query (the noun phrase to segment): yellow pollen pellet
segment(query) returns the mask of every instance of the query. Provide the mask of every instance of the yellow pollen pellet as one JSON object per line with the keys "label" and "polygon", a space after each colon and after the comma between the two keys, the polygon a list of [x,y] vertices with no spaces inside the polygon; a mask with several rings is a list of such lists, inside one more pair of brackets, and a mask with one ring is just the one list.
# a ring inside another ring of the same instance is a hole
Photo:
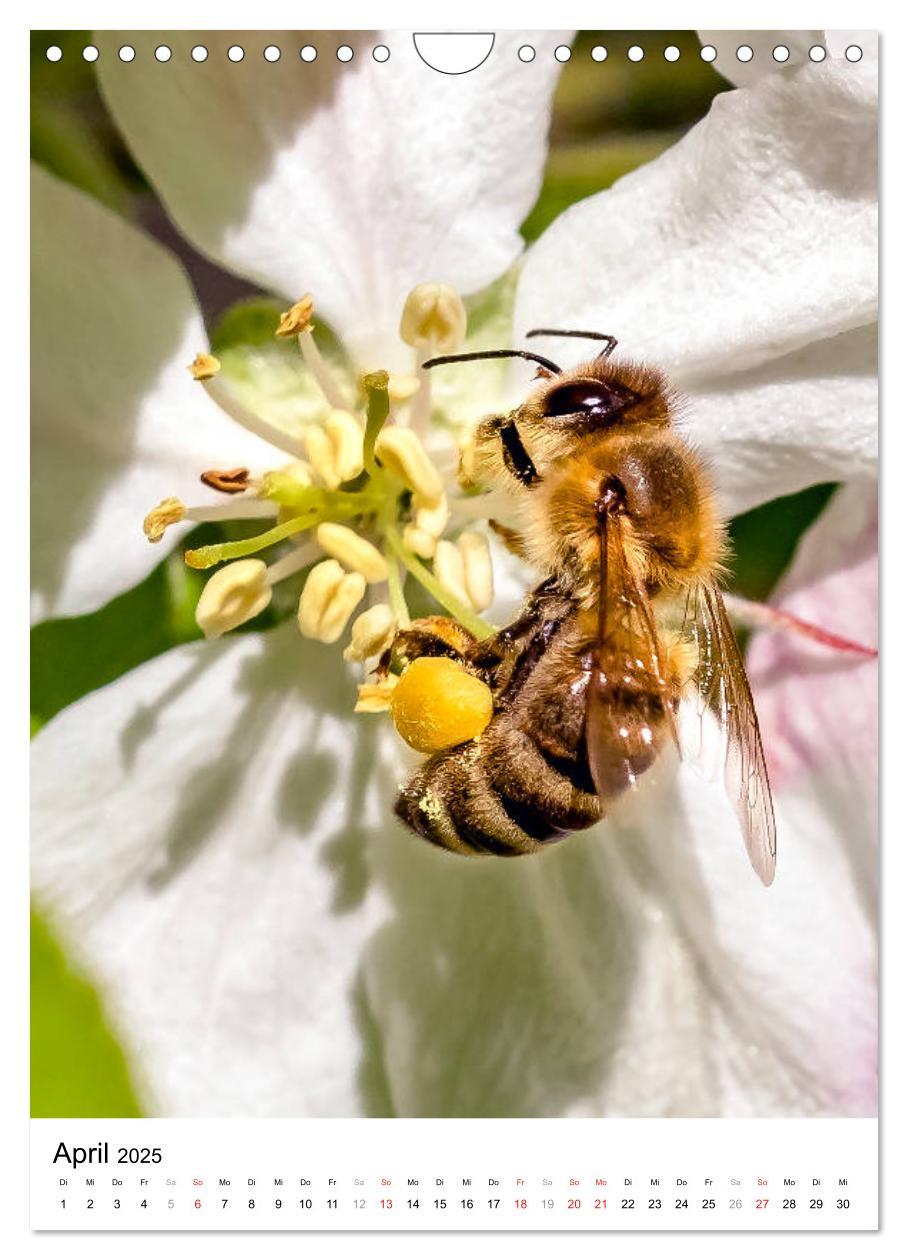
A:
{"label": "yellow pollen pellet", "polygon": [[311,570],[301,593],[298,609],[298,624],[301,634],[305,637],[329,644],[337,641],[357,605],[364,596],[366,585],[364,577],[357,573],[346,573],[336,560],[330,559],[320,563]]}
{"label": "yellow pollen pellet", "polygon": [[371,584],[387,580],[388,574],[387,563],[379,550],[370,542],[359,535],[350,527],[332,522],[327,522],[320,525],[316,532],[317,541],[325,551],[349,569],[360,574]]}
{"label": "yellow pollen pellet", "polygon": [[188,370],[195,380],[202,381],[210,379],[220,371],[221,364],[217,358],[209,353],[200,352],[189,366]]}
{"label": "yellow pollen pellet", "polygon": [[357,713],[379,713],[389,711],[392,694],[399,680],[396,675],[392,674],[378,682],[361,684],[358,689],[358,699],[353,711]]}
{"label": "yellow pollen pellet", "polygon": [[150,542],[157,543],[161,540],[168,526],[178,523],[184,519],[185,511],[184,504],[177,498],[171,497],[164,500],[155,508],[146,515],[143,522],[143,531]]}
{"label": "yellow pollen pellet", "polygon": [[494,594],[492,562],[488,540],[484,534],[476,531],[467,531],[460,535],[458,543],[463,562],[465,588],[471,605],[478,612],[484,612],[493,602]]}
{"label": "yellow pollen pellet", "polygon": [[364,434],[362,426],[350,412],[335,408],[330,411],[324,421],[324,429],[333,447],[333,464],[340,482],[351,480],[359,475],[363,470],[363,446]]}
{"label": "yellow pollen pellet", "polygon": [[311,331],[311,321],[314,308],[312,294],[307,294],[280,316],[280,322],[275,333],[276,337],[288,337]]}
{"label": "yellow pollen pellet", "polygon": [[216,572],[206,583],[196,609],[196,621],[208,640],[214,639],[250,620],[266,608],[271,601],[272,589],[267,576],[265,563],[259,559],[247,558],[228,564]]}
{"label": "yellow pollen pellet", "polygon": [[471,674],[457,662],[442,657],[419,657],[406,667],[391,697],[391,714],[397,731],[408,744],[419,752],[432,753],[474,739],[486,729],[493,715],[493,695],[485,682]]}
{"label": "yellow pollen pellet", "polygon": [[400,323],[400,336],[405,343],[414,347],[429,347],[445,353],[455,350],[461,345],[466,334],[467,317],[464,303],[455,289],[448,285],[430,282],[417,285],[409,294],[405,302]]}
{"label": "yellow pollen pellet", "polygon": [[382,603],[368,609],[357,617],[351,628],[351,642],[344,652],[344,658],[349,661],[362,661],[382,653],[392,643],[397,627],[397,621],[389,605]]}
{"label": "yellow pollen pellet", "polygon": [[437,544],[434,560],[434,571],[436,576],[451,593],[464,604],[471,605],[466,585],[463,554],[455,544],[447,540],[440,540]]}
{"label": "yellow pollen pellet", "polygon": [[376,442],[375,451],[383,466],[414,492],[431,501],[437,501],[443,493],[443,484],[439,474],[414,431],[396,426],[386,426],[379,434]]}
{"label": "yellow pollen pellet", "polygon": [[341,478],[336,466],[334,445],[323,428],[317,424],[311,422],[303,431],[302,440],[310,463],[324,485],[330,489],[335,489],[340,484]]}
{"label": "yellow pollen pellet", "polygon": [[403,531],[403,541],[406,548],[421,558],[430,559],[434,556],[438,541],[436,537],[420,529],[415,524],[407,524]]}

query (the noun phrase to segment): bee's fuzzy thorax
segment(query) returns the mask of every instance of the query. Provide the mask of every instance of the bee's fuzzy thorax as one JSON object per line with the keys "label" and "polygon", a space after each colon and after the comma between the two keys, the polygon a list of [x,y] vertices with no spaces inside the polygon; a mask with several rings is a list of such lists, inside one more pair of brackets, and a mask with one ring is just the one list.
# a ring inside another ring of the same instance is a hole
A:
{"label": "bee's fuzzy thorax", "polygon": [[700,459],[682,438],[670,431],[635,426],[585,438],[571,458],[555,462],[538,488],[523,499],[524,533],[527,551],[543,572],[572,571],[585,588],[595,589],[599,564],[600,528],[595,509],[605,478],[616,477],[627,493],[627,505],[620,524],[627,558],[641,580],[654,587],[669,587],[717,575],[725,553],[724,532],[714,507],[714,497]]}

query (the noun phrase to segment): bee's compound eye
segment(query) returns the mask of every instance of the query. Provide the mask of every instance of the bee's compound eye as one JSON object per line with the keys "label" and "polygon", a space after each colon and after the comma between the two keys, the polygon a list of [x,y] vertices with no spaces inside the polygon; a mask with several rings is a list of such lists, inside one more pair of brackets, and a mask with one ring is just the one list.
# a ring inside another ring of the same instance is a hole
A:
{"label": "bee's compound eye", "polygon": [[604,383],[593,380],[581,380],[564,385],[552,391],[548,396],[545,403],[545,415],[553,417],[581,414],[607,415],[625,405],[627,399]]}

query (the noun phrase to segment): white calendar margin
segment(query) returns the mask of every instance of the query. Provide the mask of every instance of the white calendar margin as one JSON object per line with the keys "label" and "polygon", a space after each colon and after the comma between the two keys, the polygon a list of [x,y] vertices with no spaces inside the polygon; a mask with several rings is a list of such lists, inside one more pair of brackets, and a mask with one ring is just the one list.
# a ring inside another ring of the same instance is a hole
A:
{"label": "white calendar margin", "polygon": [[[806,4],[794,1],[736,9],[734,26],[782,29],[851,28],[857,24],[882,29],[884,124],[880,140],[891,223],[908,220],[908,182],[902,158],[903,130],[885,122],[908,116],[908,76],[898,70],[908,47],[908,21],[882,0],[865,0],[860,6],[840,0]],[[882,1233],[860,1241],[877,1254],[903,1255],[908,1239],[908,1200],[904,1180],[908,1157],[908,1033],[908,1017],[899,966],[884,967],[881,1054],[884,1073]],[[2,659],[11,663],[4,711],[8,774],[6,878],[0,882],[0,940],[6,960],[22,960],[28,927],[26,752],[21,727],[28,687],[18,663],[25,659],[25,616],[0,619]],[[23,1156],[27,1135],[27,975],[23,965],[4,968],[2,996],[18,1034],[0,1040],[0,1075],[4,1142],[0,1140],[0,1186],[4,1190],[3,1235],[29,1251],[45,1251],[59,1236],[27,1234],[28,1161]],[[99,0],[86,6],[39,5],[17,10],[7,26],[6,60],[0,80],[0,117],[8,160],[22,171],[27,157],[27,28],[116,27],[124,25],[123,1]],[[207,8],[161,0],[143,16],[136,5],[126,24],[135,27],[270,29],[319,26],[297,3],[258,3],[252,24],[248,2],[224,0]],[[731,25],[728,6],[715,0],[678,7],[677,0],[651,0],[633,23],[621,22],[622,12],[605,14],[600,3],[560,1],[558,23],[579,28],[626,25],[633,29],[722,28]],[[895,794],[883,792],[883,835],[893,841],[883,852],[885,959],[908,958],[908,922],[902,910],[908,884],[908,849],[895,842],[902,833]],[[379,25],[440,30],[444,9],[433,10],[431,23],[423,5],[401,0],[381,4],[332,0],[331,26],[355,29]],[[23,295],[28,285],[28,213],[24,178],[6,209],[7,272],[12,292]],[[905,676],[892,671],[884,713],[883,784],[898,783],[904,745],[900,715],[906,711]],[[899,483],[885,471],[908,468],[906,426],[892,423],[886,432],[882,514],[890,539],[904,531],[899,495],[885,492]],[[9,425],[7,455],[19,475],[12,476],[6,502],[9,519],[24,521],[27,508],[27,438],[24,424]],[[773,1236],[773,1257],[854,1254],[854,1241],[849,1235]],[[894,284],[886,300],[883,347],[891,366],[900,363],[908,330],[908,289]],[[515,5],[460,0],[451,24],[452,29],[507,27],[514,24]],[[169,1238],[170,1255],[194,1254],[249,1254],[242,1234]],[[883,644],[898,642],[897,630],[908,622],[908,594],[889,564],[883,623]],[[28,362],[28,331],[17,303],[5,305],[1,316],[10,363]],[[124,1249],[120,1235],[67,1235],[66,1251],[73,1260]],[[711,1245],[728,1252],[726,1235],[673,1236],[672,1253],[676,1260],[698,1260]],[[902,231],[884,236],[884,254],[892,275],[908,275],[908,243]],[[7,413],[18,422],[28,411],[28,381],[24,369],[8,381]],[[23,549],[7,556],[7,588],[27,596],[28,561]],[[550,26],[551,4],[527,0],[519,6],[521,25]],[[399,1256],[411,1239],[388,1235],[370,1239],[371,1257]],[[520,1240],[520,1256],[552,1255],[549,1237],[525,1235]],[[130,1254],[158,1253],[161,1241],[152,1234],[130,1236]],[[459,1235],[434,1235],[433,1254],[446,1255],[463,1246]],[[735,1256],[767,1245],[760,1236],[735,1235]],[[587,1235],[571,1239],[576,1255],[593,1247],[601,1255],[601,1239]],[[349,1244],[340,1235],[319,1237],[320,1255]],[[651,1235],[622,1237],[621,1248],[648,1247]],[[295,1235],[272,1235],[270,1245],[300,1248]],[[422,1249],[421,1235],[411,1240]]]}

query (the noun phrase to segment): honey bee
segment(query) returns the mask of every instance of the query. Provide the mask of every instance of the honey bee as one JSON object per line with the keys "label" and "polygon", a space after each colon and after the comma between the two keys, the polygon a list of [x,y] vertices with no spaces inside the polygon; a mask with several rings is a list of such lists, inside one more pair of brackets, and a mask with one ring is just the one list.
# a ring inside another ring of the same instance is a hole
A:
{"label": "honey bee", "polygon": [[422,837],[457,854],[527,855],[596,822],[665,755],[693,763],[710,778],[721,769],[751,863],[765,885],[773,880],[776,852],[774,815],[758,722],[742,658],[719,589],[728,544],[703,459],[674,426],[681,402],[658,368],[613,358],[615,337],[576,330],[535,329],[529,335],[588,337],[604,344],[595,358],[569,370],[527,350],[498,350],[431,358],[424,366],[519,356],[537,363],[537,384],[516,410],[482,419],[475,433],[475,482],[487,488],[504,487],[513,500],[518,528],[503,531],[509,546],[537,567],[543,578],[510,624],[487,640],[478,640],[449,617],[426,618],[399,632],[391,651],[405,664],[418,656],[448,655],[487,683],[494,697],[493,717],[481,736],[430,756],[400,791],[394,812]]}

